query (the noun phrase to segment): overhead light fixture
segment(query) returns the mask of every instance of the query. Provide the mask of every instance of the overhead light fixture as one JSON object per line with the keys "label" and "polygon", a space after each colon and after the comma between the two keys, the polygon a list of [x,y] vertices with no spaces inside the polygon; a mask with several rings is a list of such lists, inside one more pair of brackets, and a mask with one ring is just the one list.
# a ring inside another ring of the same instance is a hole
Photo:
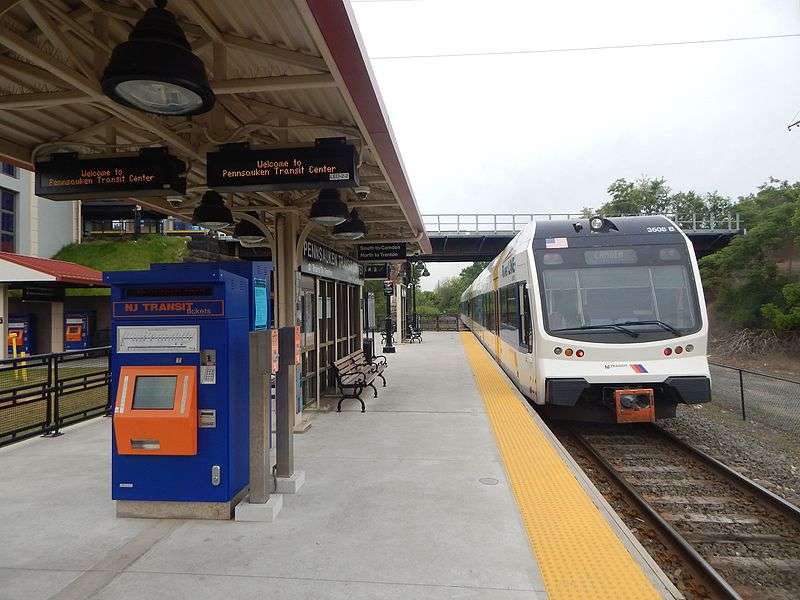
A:
{"label": "overhead light fixture", "polygon": [[[266,234],[254,223],[247,219],[241,219],[236,225],[233,232],[233,237],[237,239],[242,243],[248,246],[262,243],[266,241]],[[254,213],[248,213],[248,215],[258,218],[258,215]]]}
{"label": "overhead light fixture", "polygon": [[213,190],[208,190],[203,196],[200,204],[195,208],[192,218],[192,223],[213,231],[232,225],[234,222],[231,211],[225,205],[224,200],[220,194]]}
{"label": "overhead light fixture", "polygon": [[338,190],[331,188],[321,189],[318,198],[311,207],[310,215],[310,219],[319,224],[326,226],[335,226],[345,222],[348,218],[348,213],[346,204],[342,201]]}
{"label": "overhead light fixture", "polygon": [[115,47],[101,79],[102,91],[117,103],[139,109],[149,113],[167,116],[183,116],[201,114],[209,111],[214,106],[215,97],[207,79],[204,65],[201,59],[193,53],[185,35],[173,13],[165,9],[166,0],[156,0],[134,27],[128,39]]}
{"label": "overhead light fixture", "polygon": [[364,237],[367,231],[366,226],[362,219],[358,215],[356,209],[352,209],[348,219],[340,224],[334,227],[332,233],[335,238],[346,240],[355,240]]}

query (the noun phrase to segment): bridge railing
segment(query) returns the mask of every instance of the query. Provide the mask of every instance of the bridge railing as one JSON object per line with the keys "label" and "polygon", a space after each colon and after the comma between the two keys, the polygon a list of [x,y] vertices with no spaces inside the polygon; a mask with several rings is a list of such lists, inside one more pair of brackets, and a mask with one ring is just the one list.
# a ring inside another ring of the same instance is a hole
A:
{"label": "bridge railing", "polygon": [[[498,214],[478,213],[467,214],[449,213],[421,215],[428,234],[459,234],[463,235],[516,233],[533,221],[586,219],[582,213],[502,213]],[[685,231],[724,231],[729,232],[740,231],[742,227],[740,215],[736,213],[711,214],[707,213],[693,213],[685,215],[664,214]],[[610,218],[630,215],[605,215]]]}

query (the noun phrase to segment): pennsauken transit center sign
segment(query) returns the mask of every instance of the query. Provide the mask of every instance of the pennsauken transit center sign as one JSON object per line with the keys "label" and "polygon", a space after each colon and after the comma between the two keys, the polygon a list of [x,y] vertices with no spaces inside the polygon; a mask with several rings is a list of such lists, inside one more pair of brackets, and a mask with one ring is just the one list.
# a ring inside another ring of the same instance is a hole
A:
{"label": "pennsauken transit center sign", "polygon": [[123,198],[131,196],[148,197],[183,196],[186,191],[186,164],[168,152],[165,147],[142,149],[138,154],[107,157],[81,157],[76,153],[57,153],[50,156],[48,160],[35,161],[35,195],[53,200],[67,200],[101,198]]}
{"label": "pennsauken transit center sign", "polygon": [[317,140],[317,145],[310,147],[253,149],[247,144],[230,144],[207,154],[207,183],[210,188],[225,191],[256,191],[350,187],[358,185],[355,147],[345,143],[345,138]]}

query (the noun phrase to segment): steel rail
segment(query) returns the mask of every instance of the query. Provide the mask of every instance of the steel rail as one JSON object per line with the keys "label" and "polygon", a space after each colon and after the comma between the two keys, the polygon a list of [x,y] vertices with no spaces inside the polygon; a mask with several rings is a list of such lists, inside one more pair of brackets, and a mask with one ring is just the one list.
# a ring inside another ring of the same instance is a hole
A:
{"label": "steel rail", "polygon": [[573,438],[603,469],[618,487],[647,515],[650,520],[677,549],[699,574],[703,576],[712,589],[719,597],[731,600],[743,600],[735,590],[697,551],[679,532],[675,529],[646,501],[586,439],[570,427],[568,431]]}
{"label": "steel rail", "polygon": [[701,450],[695,447],[684,440],[656,425],[651,425],[651,428],[692,454],[716,470],[742,488],[756,496],[763,501],[792,517],[800,523],[800,508],[792,503],[781,497]]}

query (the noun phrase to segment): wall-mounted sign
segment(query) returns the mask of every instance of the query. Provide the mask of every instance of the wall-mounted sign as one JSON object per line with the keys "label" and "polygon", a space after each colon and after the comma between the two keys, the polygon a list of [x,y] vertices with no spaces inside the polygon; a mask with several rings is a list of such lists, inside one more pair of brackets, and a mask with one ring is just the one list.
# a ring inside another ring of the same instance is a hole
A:
{"label": "wall-mounted sign", "polygon": [[383,282],[384,288],[384,293],[388,296],[392,296],[394,293],[394,284],[395,283],[390,280],[386,280]]}
{"label": "wall-mounted sign", "polygon": [[307,239],[303,246],[302,260],[300,268],[301,272],[330,279],[344,281],[359,285],[363,283],[360,275],[358,263],[352,259],[314,241]]}
{"label": "wall-mounted sign", "polygon": [[383,244],[378,243],[374,244],[358,244],[357,249],[358,261],[376,261],[405,260],[407,255],[407,247],[405,243],[389,243]]}
{"label": "wall-mounted sign", "polygon": [[279,361],[279,334],[278,329],[270,329],[270,347],[271,351],[270,364],[270,373],[274,374],[278,372],[280,364]]}
{"label": "wall-mounted sign", "polygon": [[137,318],[152,317],[186,316],[201,317],[224,316],[224,300],[204,300],[202,301],[173,301],[165,302],[161,301],[145,302],[136,301],[132,302],[124,301],[113,302],[112,314],[115,318],[124,317],[133,317]]}
{"label": "wall-mounted sign", "polygon": [[388,263],[377,263],[375,264],[368,264],[364,265],[363,270],[364,272],[363,279],[368,280],[386,280],[389,276],[389,267]]}
{"label": "wall-mounted sign", "polygon": [[27,285],[22,288],[22,300],[29,301],[39,301],[62,302],[65,300],[65,291],[63,287],[57,287],[35,286]]}
{"label": "wall-mounted sign", "polygon": [[177,196],[184,195],[186,190],[186,166],[184,162],[171,155],[165,147],[142,149],[138,154],[99,158],[79,157],[77,153],[59,153],[51,155],[48,160],[35,162],[35,195],[53,200],[67,200],[100,198],[155,197]]}
{"label": "wall-mounted sign", "polygon": [[319,139],[314,147],[253,149],[247,144],[229,144],[215,152],[207,153],[207,178],[208,186],[217,190],[248,191],[351,187],[358,184],[355,146],[347,144],[344,138]]}

